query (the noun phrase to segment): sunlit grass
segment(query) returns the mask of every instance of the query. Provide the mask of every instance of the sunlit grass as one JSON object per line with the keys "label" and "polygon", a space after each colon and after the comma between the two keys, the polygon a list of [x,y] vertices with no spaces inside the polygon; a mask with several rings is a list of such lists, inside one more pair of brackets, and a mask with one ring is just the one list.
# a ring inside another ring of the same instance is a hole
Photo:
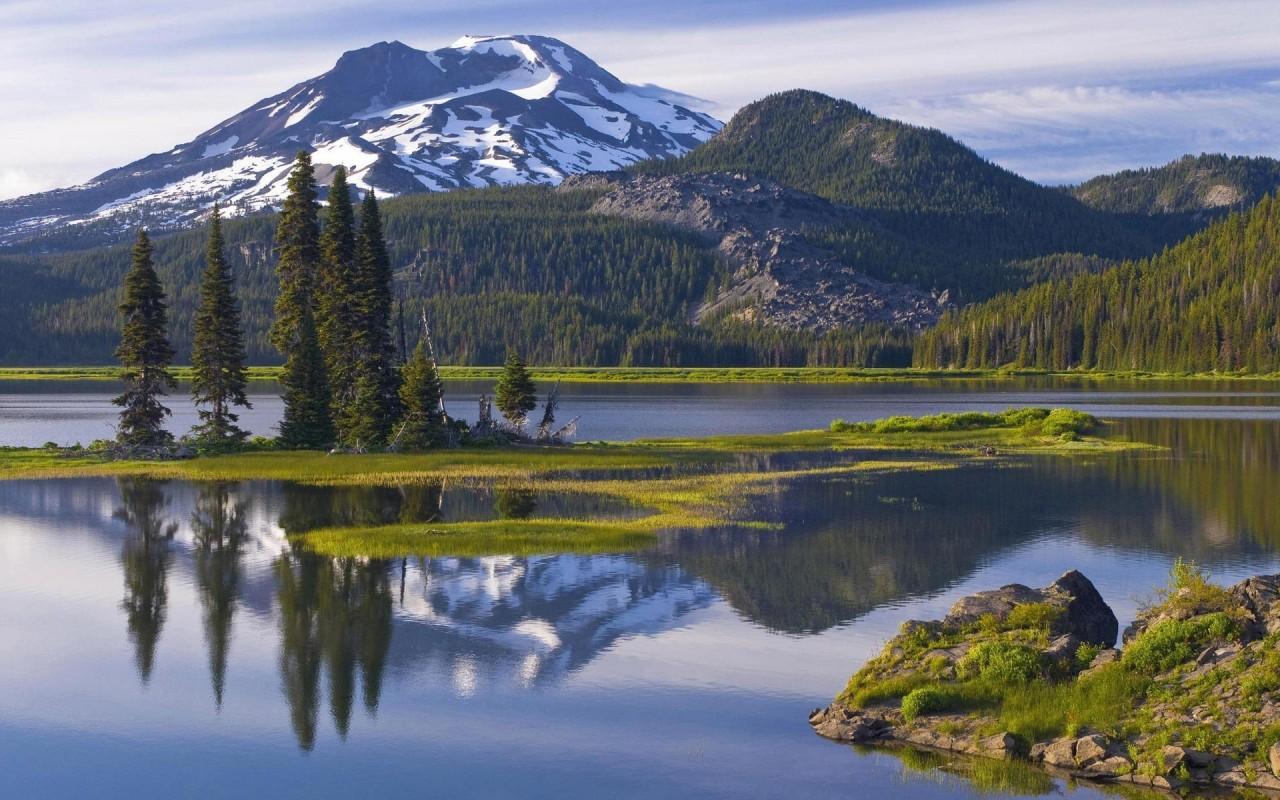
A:
{"label": "sunlit grass", "polygon": [[404,523],[382,526],[328,528],[299,534],[309,548],[330,555],[392,556],[493,553],[522,554],[561,552],[617,552],[650,546],[660,531],[678,529],[693,530],[729,524],[759,528],[766,524],[734,514],[744,498],[770,489],[782,482],[808,477],[839,477],[862,473],[946,469],[952,465],[923,461],[868,461],[834,467],[760,472],[734,472],[684,477],[629,480],[556,479],[494,484],[499,489],[531,489],[550,494],[579,494],[611,499],[643,508],[649,513],[627,518],[556,519],[537,518],[447,523]]}

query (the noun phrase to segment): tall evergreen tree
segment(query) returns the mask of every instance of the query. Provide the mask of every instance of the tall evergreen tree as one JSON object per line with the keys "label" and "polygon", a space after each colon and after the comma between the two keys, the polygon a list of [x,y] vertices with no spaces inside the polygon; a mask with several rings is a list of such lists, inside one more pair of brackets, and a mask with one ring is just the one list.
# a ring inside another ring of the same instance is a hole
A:
{"label": "tall evergreen tree", "polygon": [[237,427],[238,415],[230,411],[233,406],[251,407],[246,397],[246,355],[233,274],[225,258],[220,211],[215,205],[210,220],[206,262],[200,292],[200,302],[194,318],[192,396],[197,405],[208,404],[209,408],[199,410],[200,424],[193,431],[194,437],[203,444],[221,447],[241,443],[248,433]]}
{"label": "tall evergreen tree", "polygon": [[404,430],[400,433],[399,443],[402,448],[408,450],[428,449],[442,446],[447,443],[446,417],[442,405],[443,389],[436,362],[428,347],[428,339],[424,334],[403,369],[403,381],[400,393],[403,415]]}
{"label": "tall evergreen tree", "polygon": [[392,301],[392,273],[377,200],[373,192],[369,190],[362,203],[359,229],[355,246],[355,285],[359,322],[359,361],[353,385],[355,396],[340,427],[346,435],[368,446],[380,446],[386,443],[394,421],[399,413],[399,376],[395,366],[395,349],[391,333]]}
{"label": "tall evergreen tree", "polygon": [[328,197],[328,205],[320,238],[321,260],[315,300],[317,326],[332,394],[331,402],[339,441],[349,445],[355,443],[348,428],[352,416],[351,406],[355,399],[355,390],[361,358],[362,317],[356,276],[355,253],[356,248],[354,211],[345,168],[340,166],[335,170]]}
{"label": "tall evergreen tree", "polygon": [[277,266],[279,286],[271,335],[273,344],[287,358],[281,380],[285,390],[281,440],[286,446],[316,448],[327,446],[334,441],[329,386],[312,307],[320,258],[318,211],[313,169],[308,154],[300,150],[288,182],[288,192],[279,215],[276,236],[279,258]]}
{"label": "tall evergreen tree", "polygon": [[505,418],[520,430],[525,425],[528,415],[536,406],[536,386],[524,362],[514,350],[508,350],[504,368],[495,388],[495,403]]}
{"label": "tall evergreen tree", "polygon": [[112,402],[122,407],[117,438],[124,445],[158,446],[172,442],[172,435],[163,428],[164,418],[171,413],[158,399],[177,384],[168,369],[174,354],[167,337],[167,316],[165,295],[153,265],[151,243],[144,229],[139,231],[132,255],[132,265],[124,280],[124,296],[119,308],[123,322],[121,340],[115,355],[125,369],[123,376],[127,389]]}
{"label": "tall evergreen tree", "polygon": [[335,433],[330,410],[331,398],[316,327],[310,309],[303,309],[297,339],[282,372],[281,381],[285,388],[284,402],[285,412],[280,425],[280,441],[285,447],[304,449],[325,449],[335,442]]}

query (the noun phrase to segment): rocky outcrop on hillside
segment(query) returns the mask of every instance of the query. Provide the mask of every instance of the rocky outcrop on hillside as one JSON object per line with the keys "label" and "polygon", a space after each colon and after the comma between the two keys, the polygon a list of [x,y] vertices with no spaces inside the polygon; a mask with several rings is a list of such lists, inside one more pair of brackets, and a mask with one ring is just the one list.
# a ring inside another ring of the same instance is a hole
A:
{"label": "rocky outcrop on hillside", "polygon": [[1196,785],[1280,791],[1280,575],[1255,577],[1224,590],[1197,578],[1175,586],[1160,604],[1144,610],[1126,632],[1124,650],[1113,649],[1117,631],[1116,618],[1087,577],[1071,571],[1045,590],[1013,585],[961,599],[943,621],[908,622],[880,654],[856,674],[834,704],[811,713],[809,721],[817,734],[842,742],[914,747],[991,758],[1027,760],[1053,773],[1091,781],[1132,783],[1170,790]]}
{"label": "rocky outcrop on hillside", "polygon": [[714,173],[661,176],[632,176],[618,172],[569,177],[561,190],[606,189],[606,193],[592,206],[595,213],[670,225],[694,233],[716,249],[732,271],[728,284],[695,311],[695,321],[727,316],[793,329],[823,331],[840,326],[879,323],[916,329],[932,324],[947,306],[947,300],[908,285],[877,280],[811,242],[805,232],[848,226],[875,227],[875,223],[856,209],[837,205],[817,196],[740,174]]}

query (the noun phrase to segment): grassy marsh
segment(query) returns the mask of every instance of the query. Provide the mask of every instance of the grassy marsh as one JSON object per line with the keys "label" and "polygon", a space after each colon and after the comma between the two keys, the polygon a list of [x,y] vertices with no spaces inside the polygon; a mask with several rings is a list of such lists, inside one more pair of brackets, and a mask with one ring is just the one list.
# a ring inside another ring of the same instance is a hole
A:
{"label": "grassy marsh", "polygon": [[[176,461],[113,461],[97,452],[14,448],[0,449],[0,479],[119,476],[200,481],[276,480],[315,485],[400,486],[456,480],[494,488],[596,496],[644,509],[646,513],[622,519],[510,519],[445,523],[409,523],[357,528],[332,528],[301,534],[312,548],[336,555],[418,555],[619,550],[644,546],[660,530],[700,528],[729,523],[749,526],[758,523],[734,517],[733,509],[741,498],[782,482],[807,477],[839,477],[856,473],[945,469],[967,460],[1036,453],[1088,454],[1117,452],[1147,446],[1089,435],[1098,422],[1071,412],[1051,412],[1041,409],[978,415],[940,415],[919,420],[896,418],[878,423],[833,423],[830,429],[773,434],[551,446],[458,449],[408,454],[329,455],[318,451],[257,451]],[[862,461],[850,452],[846,463],[799,469],[753,471],[736,463],[740,455],[792,452],[833,453],[866,450],[903,452]],[[1047,424],[1052,420],[1068,423],[1069,430]]]}

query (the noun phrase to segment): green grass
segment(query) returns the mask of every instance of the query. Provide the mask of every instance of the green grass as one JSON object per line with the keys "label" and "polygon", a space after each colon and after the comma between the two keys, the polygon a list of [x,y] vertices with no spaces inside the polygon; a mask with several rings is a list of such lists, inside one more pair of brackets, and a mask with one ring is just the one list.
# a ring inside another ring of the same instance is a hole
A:
{"label": "green grass", "polygon": [[[1027,369],[928,369],[906,368],[763,367],[755,368],[709,367],[671,368],[647,367],[532,367],[534,380],[573,383],[852,383],[904,381],[995,380],[1044,377],[1091,381],[1192,379],[1199,380],[1280,380],[1280,374],[1148,372],[1144,371],[1054,371]],[[115,380],[120,368],[108,366],[67,366],[63,367],[0,367],[0,380]],[[441,375],[444,380],[495,380],[500,373],[501,366],[441,366]],[[256,381],[278,380],[280,368],[269,366],[249,367],[249,378]],[[189,378],[191,367],[176,367],[175,374],[181,379]]]}
{"label": "green grass", "polygon": [[[730,523],[749,527],[760,524],[734,516],[743,497],[797,478],[909,470],[934,470],[958,467],[963,458],[929,458],[929,452],[982,459],[994,442],[1009,453],[1112,452],[1140,445],[1092,437],[1070,441],[1021,428],[966,428],[962,429],[879,433],[871,430],[802,431],[782,434],[655,440],[616,444],[592,443],[569,446],[526,446],[453,449],[409,454],[330,455],[316,451],[255,451],[174,461],[111,461],[101,451],[0,448],[0,479],[125,476],[202,481],[277,480],[317,485],[398,486],[447,481],[471,482],[500,489],[535,489],[542,492],[593,495],[647,510],[643,516],[625,519],[519,520],[395,525],[318,531],[305,535],[313,548],[336,555],[413,555],[577,551],[596,552],[641,547],[661,530],[702,528]],[[908,451],[904,457],[863,460],[820,468],[755,472],[738,467],[735,455],[743,452],[832,451],[865,449]],[[1043,410],[1031,415],[1046,420],[1053,414]]]}
{"label": "green grass", "polygon": [[[1194,613],[1190,618],[1163,618],[1126,645],[1120,660],[1090,669],[1097,647],[1085,649],[1070,663],[1053,666],[1040,662],[1053,616],[1030,604],[1017,622],[1031,627],[983,621],[959,628],[911,624],[852,677],[837,701],[853,707],[899,707],[904,721],[954,735],[1011,733],[1031,744],[1095,732],[1128,744],[1138,772],[1162,775],[1161,747],[1171,744],[1265,762],[1267,748],[1280,739],[1280,727],[1262,708],[1280,689],[1280,634],[1241,650],[1236,659],[1215,668],[1193,669],[1197,655],[1208,647],[1238,640],[1240,605],[1214,610],[1229,594],[1211,583],[1194,564],[1179,561],[1173,568],[1164,603],[1145,612],[1154,615]],[[952,669],[938,653],[959,646],[969,647]],[[1195,722],[1187,721],[1195,708]]]}

